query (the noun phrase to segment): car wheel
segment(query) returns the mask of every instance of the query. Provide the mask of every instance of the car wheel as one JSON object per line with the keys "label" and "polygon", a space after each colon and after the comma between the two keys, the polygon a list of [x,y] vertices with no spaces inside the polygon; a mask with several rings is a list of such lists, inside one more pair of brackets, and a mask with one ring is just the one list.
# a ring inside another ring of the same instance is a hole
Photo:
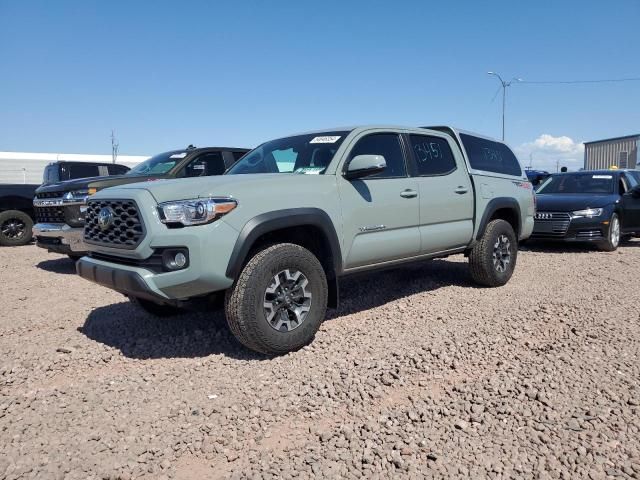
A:
{"label": "car wheel", "polygon": [[599,245],[601,250],[610,252],[616,250],[619,246],[621,237],[620,224],[619,216],[615,213],[613,213],[610,219],[609,223],[609,227],[607,233],[607,239]]}
{"label": "car wheel", "polygon": [[129,297],[130,302],[138,309],[157,317],[168,317],[178,315],[185,312],[181,309],[170,305],[157,303],[149,300],[133,297]]}
{"label": "car wheel", "polygon": [[515,268],[518,250],[517,238],[511,225],[505,220],[497,219],[489,222],[482,237],[473,248],[469,256],[470,271],[474,282],[484,286],[495,287],[505,285],[511,277]]}
{"label": "car wheel", "polygon": [[16,210],[10,210],[0,213],[0,246],[18,246],[28,244],[32,237],[33,220],[26,213]]}
{"label": "car wheel", "polygon": [[325,273],[318,259],[308,250],[298,245],[285,243],[270,246],[258,252],[248,261],[232,287],[227,291],[225,301],[225,311],[228,325],[236,338],[245,346],[255,351],[267,354],[281,354],[296,350],[311,342],[325,316],[327,305],[328,289]]}

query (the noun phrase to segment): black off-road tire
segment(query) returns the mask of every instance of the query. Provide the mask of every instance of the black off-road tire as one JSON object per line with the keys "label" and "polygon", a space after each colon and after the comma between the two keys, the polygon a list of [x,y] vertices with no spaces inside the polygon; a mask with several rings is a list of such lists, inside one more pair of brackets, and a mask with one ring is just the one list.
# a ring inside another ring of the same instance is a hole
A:
{"label": "black off-road tire", "polygon": [[152,301],[144,299],[132,297],[129,297],[130,302],[137,308],[157,317],[169,317],[179,315],[185,312],[184,310],[170,305],[156,303]]}
{"label": "black off-road tire", "polygon": [[[235,337],[247,348],[264,354],[275,355],[297,350],[311,342],[325,317],[327,305],[328,290],[325,272],[319,260],[308,250],[296,244],[281,243],[269,246],[255,253],[246,264],[232,287],[227,290],[225,301],[225,312],[228,325]],[[294,329],[287,331],[279,331],[270,325],[265,314],[265,292],[276,275],[288,268],[302,273],[307,278],[312,297],[308,313],[303,321]]]}
{"label": "black off-road tire", "polygon": [[[507,221],[501,219],[497,219],[489,222],[482,237],[473,248],[469,256],[469,262],[472,279],[477,283],[483,286],[494,287],[505,285],[511,277],[515,268],[518,250],[518,243],[516,235],[512,227]],[[504,267],[504,271],[500,271],[494,260],[494,251],[497,247],[497,245],[503,237],[508,239],[509,243],[510,253],[509,263]]]}
{"label": "black off-road tire", "polygon": [[[616,251],[618,247],[622,240],[620,219],[617,213],[613,213],[610,219],[609,224],[606,235],[607,235],[606,240],[598,244],[598,248],[603,251],[610,252]],[[617,227],[617,234],[614,232]]]}
{"label": "black off-road tire", "polygon": [[[32,238],[32,233],[33,221],[30,216],[23,212],[18,210],[8,210],[0,213],[0,246],[19,246],[28,244]],[[15,231],[15,226],[19,226],[20,232]]]}

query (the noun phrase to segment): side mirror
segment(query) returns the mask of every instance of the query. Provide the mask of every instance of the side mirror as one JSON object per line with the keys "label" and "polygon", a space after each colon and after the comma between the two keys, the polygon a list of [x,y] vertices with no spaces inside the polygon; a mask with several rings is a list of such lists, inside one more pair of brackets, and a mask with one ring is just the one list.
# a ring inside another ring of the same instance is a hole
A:
{"label": "side mirror", "polygon": [[640,185],[637,185],[631,189],[630,192],[631,195],[636,198],[640,198]]}
{"label": "side mirror", "polygon": [[345,178],[352,179],[360,178],[378,173],[386,169],[386,161],[383,155],[357,155],[351,160],[345,173]]}

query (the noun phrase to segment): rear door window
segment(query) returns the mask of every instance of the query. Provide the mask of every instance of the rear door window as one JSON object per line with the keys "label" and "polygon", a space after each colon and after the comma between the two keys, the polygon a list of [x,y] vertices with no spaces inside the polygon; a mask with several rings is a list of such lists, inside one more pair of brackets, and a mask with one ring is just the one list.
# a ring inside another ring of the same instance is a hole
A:
{"label": "rear door window", "polygon": [[236,161],[243,157],[247,152],[239,151],[233,151],[232,153],[235,161]]}
{"label": "rear door window", "polygon": [[123,165],[114,164],[108,166],[109,171],[109,175],[120,175],[125,174],[128,170],[129,172],[129,168]]}
{"label": "rear door window", "polygon": [[422,135],[411,134],[410,139],[411,147],[415,161],[418,176],[431,176],[444,175],[450,173],[456,169],[456,163],[451,149],[446,139],[438,137]]}
{"label": "rear door window", "polygon": [[471,168],[478,170],[521,177],[522,175],[522,169],[517,159],[511,150],[505,144],[498,142],[466,134],[459,134],[468,156]]}
{"label": "rear door window", "polygon": [[209,152],[198,156],[185,167],[183,176],[189,177],[221,175],[226,169],[221,152]]}
{"label": "rear door window", "polygon": [[66,166],[69,175],[69,179],[73,179],[90,177],[94,177],[99,175],[99,171],[98,166],[94,165],[78,164],[73,164],[71,163]]}

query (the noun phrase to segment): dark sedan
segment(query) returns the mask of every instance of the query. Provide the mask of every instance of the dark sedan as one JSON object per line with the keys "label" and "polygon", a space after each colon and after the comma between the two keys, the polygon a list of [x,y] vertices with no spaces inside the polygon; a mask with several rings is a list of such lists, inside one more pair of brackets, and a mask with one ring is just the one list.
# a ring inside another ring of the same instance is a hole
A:
{"label": "dark sedan", "polygon": [[602,171],[585,171],[550,175],[537,190],[537,211],[535,217],[535,225],[531,239],[592,242],[604,251],[612,251],[617,248],[622,236],[640,235],[640,171],[632,170],[606,170]]}

